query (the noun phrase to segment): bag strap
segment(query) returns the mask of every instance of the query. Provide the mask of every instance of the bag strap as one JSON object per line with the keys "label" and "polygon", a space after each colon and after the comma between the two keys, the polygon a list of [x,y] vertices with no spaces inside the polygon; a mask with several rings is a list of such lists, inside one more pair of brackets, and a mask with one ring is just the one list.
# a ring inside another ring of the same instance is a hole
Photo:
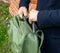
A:
{"label": "bag strap", "polygon": [[35,23],[33,21],[32,25],[32,29],[33,33],[37,33],[40,32],[42,33],[40,34],[42,35],[38,36],[41,40],[40,46],[39,47],[41,48],[44,38],[44,34],[42,30],[39,30],[36,32],[35,27]]}
{"label": "bag strap", "polygon": [[32,29],[33,33],[37,32],[35,30],[35,23],[33,21],[32,25]]}
{"label": "bag strap", "polygon": [[41,33],[40,37],[38,34],[39,39],[41,39],[40,46],[39,45],[40,49],[43,43],[44,38],[44,34],[42,30],[38,30],[37,32],[36,30],[36,33],[41,32]]}
{"label": "bag strap", "polygon": [[34,21],[32,24],[32,29],[33,33],[37,33],[40,32],[41,32],[41,33],[40,37],[38,34],[39,39],[41,39],[40,45],[39,48],[39,53],[41,53],[40,49],[43,43],[44,38],[44,34],[42,30],[39,30],[36,32],[35,25]]}

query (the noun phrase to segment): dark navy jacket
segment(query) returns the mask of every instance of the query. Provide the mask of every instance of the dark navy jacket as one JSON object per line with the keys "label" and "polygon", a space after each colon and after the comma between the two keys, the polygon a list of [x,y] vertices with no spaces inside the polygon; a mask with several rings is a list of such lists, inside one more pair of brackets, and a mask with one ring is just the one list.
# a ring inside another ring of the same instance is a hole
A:
{"label": "dark navy jacket", "polygon": [[[42,49],[42,53],[60,53],[60,0],[38,0],[37,7],[36,9],[40,11],[39,12],[37,18],[37,23],[40,29],[42,29],[44,31],[45,37],[43,45],[41,49]],[[26,6],[24,7],[28,8],[28,5],[30,1],[28,0],[21,0],[20,2],[20,6]]]}

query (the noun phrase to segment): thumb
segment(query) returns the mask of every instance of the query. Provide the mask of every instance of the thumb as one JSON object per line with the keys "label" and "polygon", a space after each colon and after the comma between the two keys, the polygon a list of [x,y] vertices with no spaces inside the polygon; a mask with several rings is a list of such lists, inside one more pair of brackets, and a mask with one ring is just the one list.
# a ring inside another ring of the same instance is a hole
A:
{"label": "thumb", "polygon": [[22,15],[23,15],[22,11],[17,11],[19,12],[15,15],[18,15],[22,20]]}
{"label": "thumb", "polygon": [[23,14],[25,15],[23,16],[27,16],[27,9],[25,9]]}

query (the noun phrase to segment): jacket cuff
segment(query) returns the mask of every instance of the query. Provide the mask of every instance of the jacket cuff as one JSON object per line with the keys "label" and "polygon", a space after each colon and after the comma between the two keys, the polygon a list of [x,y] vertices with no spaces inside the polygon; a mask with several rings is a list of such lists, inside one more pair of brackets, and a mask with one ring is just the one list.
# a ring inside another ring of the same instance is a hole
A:
{"label": "jacket cuff", "polygon": [[23,6],[25,6],[27,9],[27,11],[29,7],[30,6],[24,3],[20,2],[19,7],[19,8]]}
{"label": "jacket cuff", "polygon": [[47,11],[43,10],[44,11],[39,11],[37,18],[37,23],[39,27],[39,28],[43,28],[47,27],[49,23],[48,22],[48,15],[47,17],[48,13]]}

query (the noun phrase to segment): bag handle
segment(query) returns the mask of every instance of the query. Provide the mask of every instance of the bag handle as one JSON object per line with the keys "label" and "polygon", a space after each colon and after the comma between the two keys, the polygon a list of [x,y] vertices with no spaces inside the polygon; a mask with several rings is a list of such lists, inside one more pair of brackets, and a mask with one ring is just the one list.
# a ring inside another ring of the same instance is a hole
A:
{"label": "bag handle", "polygon": [[35,25],[34,21],[32,24],[32,27],[33,33],[37,33],[40,32],[41,32],[41,36],[38,35],[39,39],[41,39],[40,46],[39,44],[39,49],[38,53],[42,53],[41,52],[40,50],[43,43],[44,38],[44,34],[42,30],[39,30],[36,32]]}
{"label": "bag handle", "polygon": [[35,33],[41,32],[41,33],[40,37],[39,35],[36,35],[40,38],[38,39],[41,39],[40,45],[39,46],[38,53],[42,53],[41,52],[40,50],[43,43],[44,38],[44,34],[42,30],[39,30],[36,32],[35,23],[33,21],[32,25],[32,29],[33,33]]}
{"label": "bag handle", "polygon": [[32,25],[32,29],[33,33],[37,32],[35,30],[35,23],[33,21]]}

